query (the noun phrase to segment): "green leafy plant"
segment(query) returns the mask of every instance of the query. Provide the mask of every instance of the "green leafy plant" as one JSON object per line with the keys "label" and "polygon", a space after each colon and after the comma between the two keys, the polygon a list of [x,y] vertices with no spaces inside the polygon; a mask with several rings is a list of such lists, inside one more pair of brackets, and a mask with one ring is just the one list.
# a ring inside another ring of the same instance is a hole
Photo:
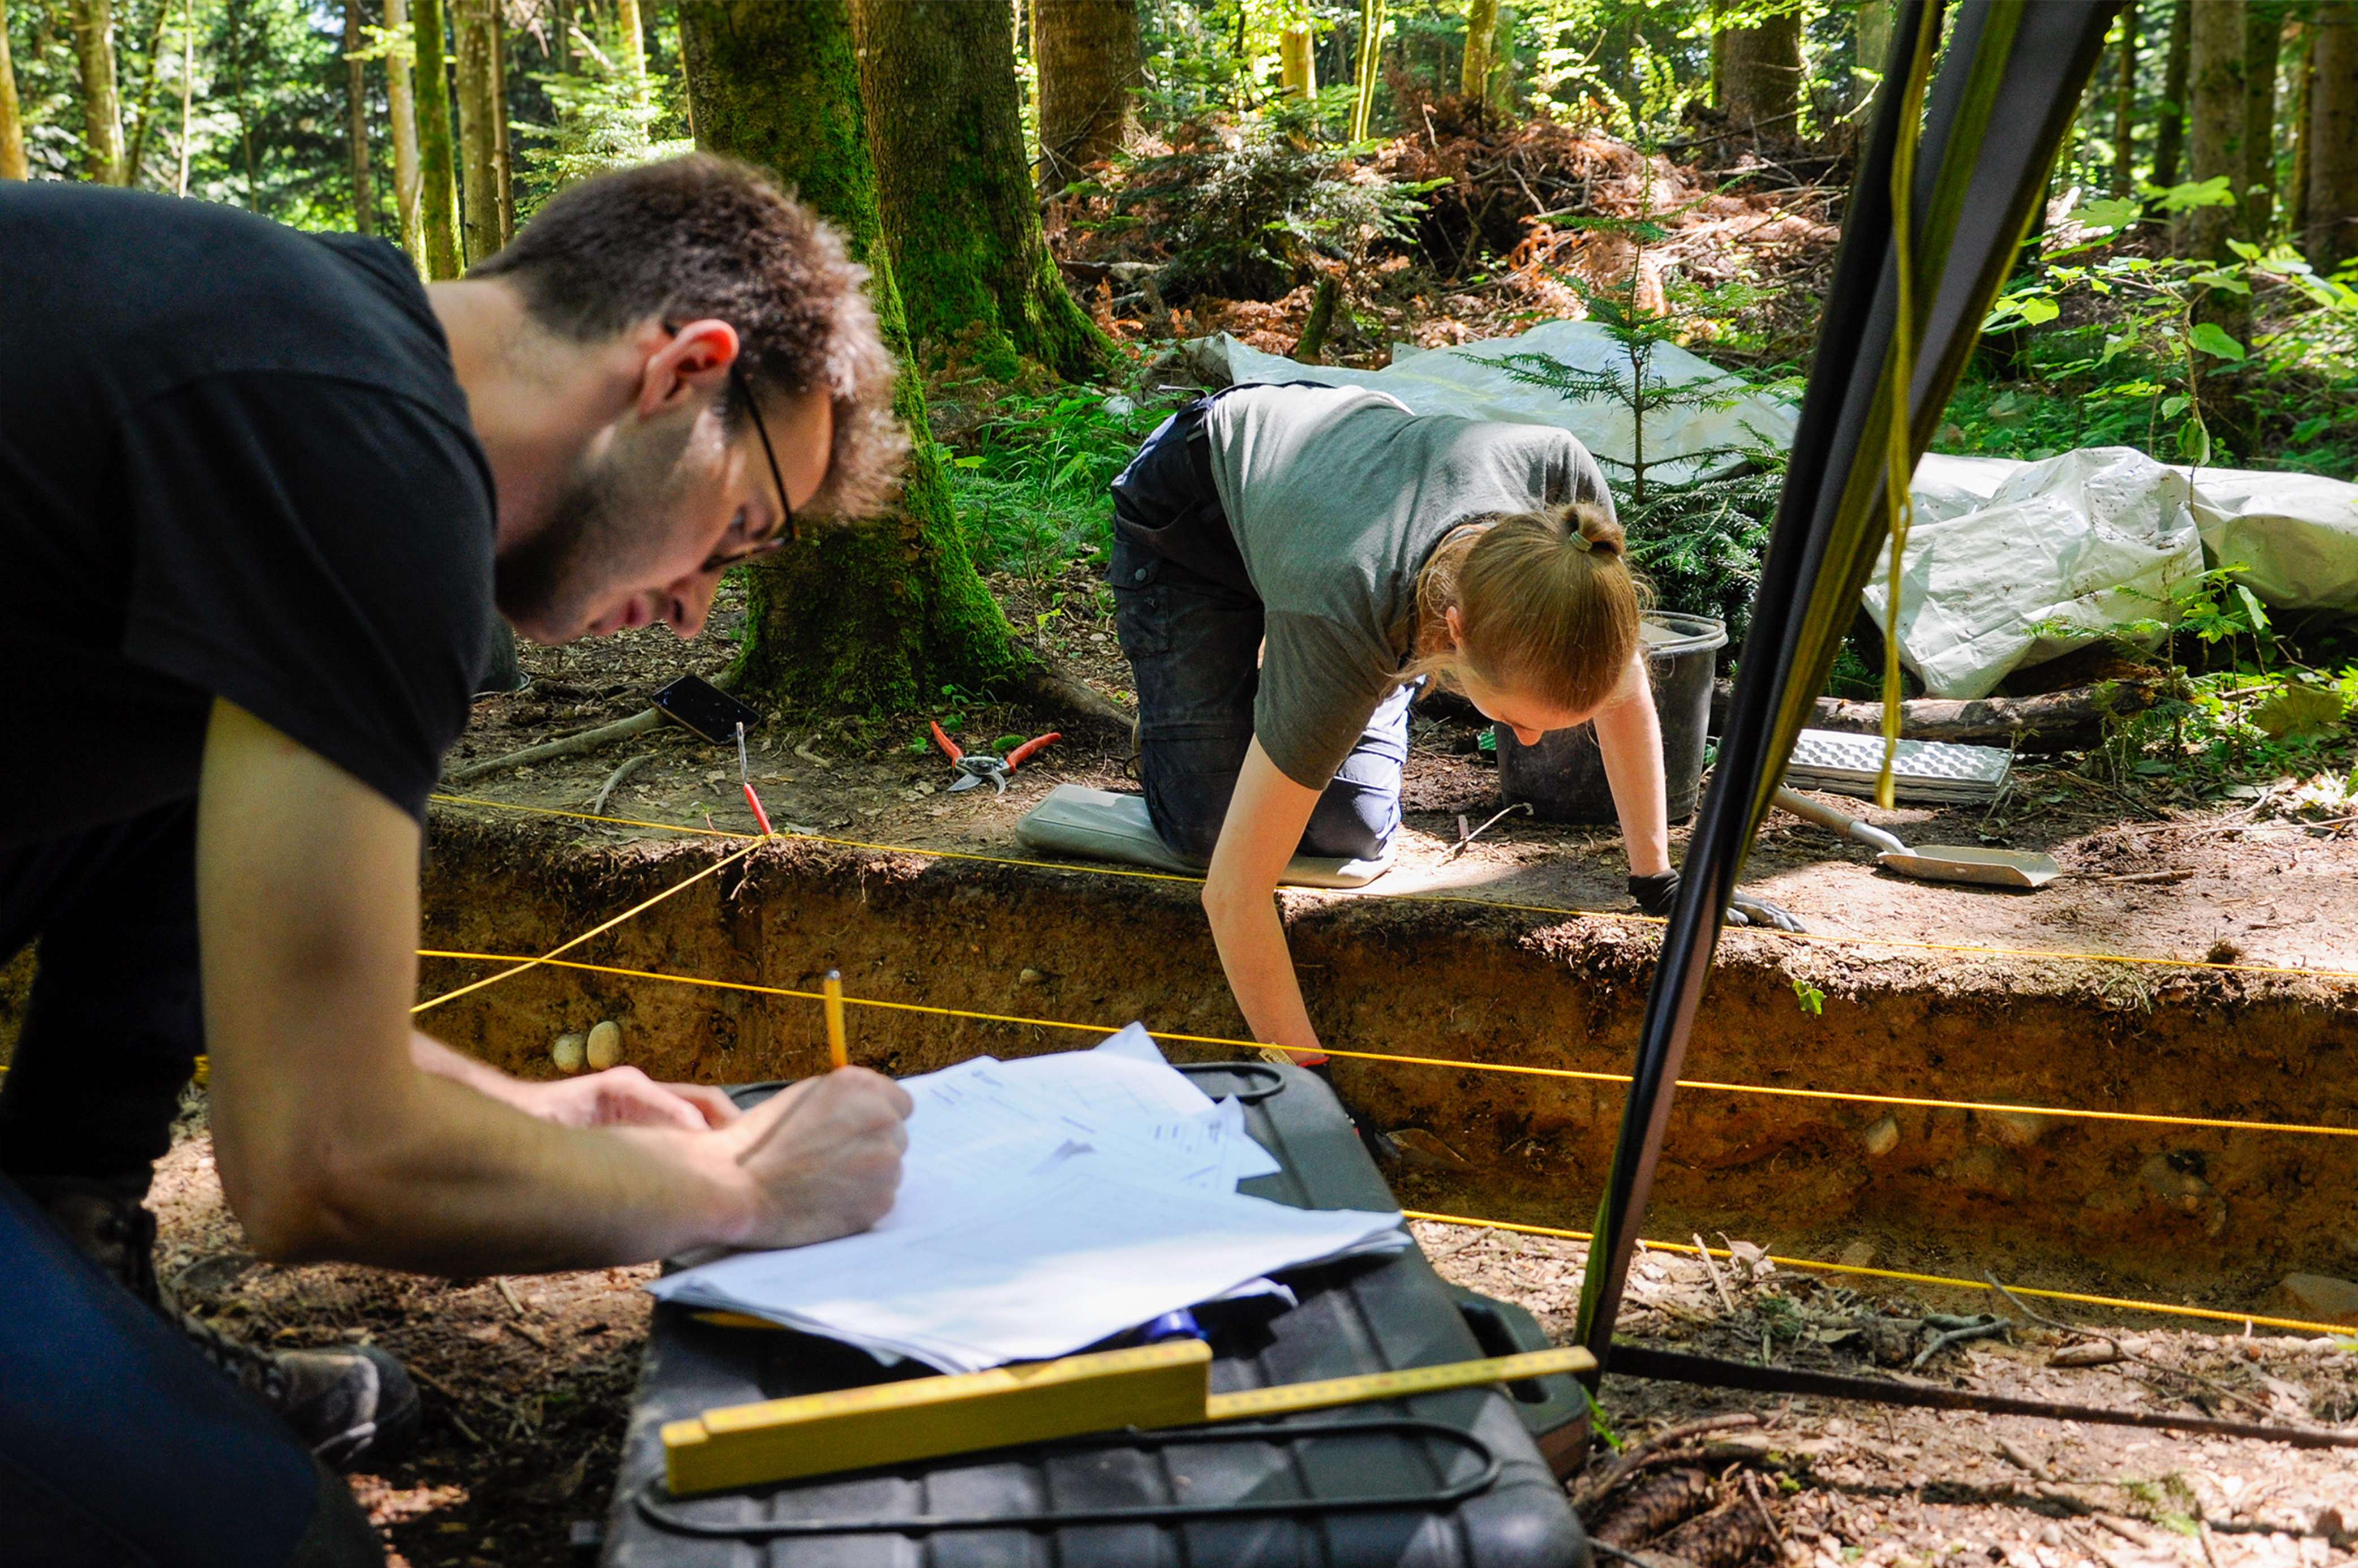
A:
{"label": "green leafy plant", "polygon": [[1825,998],[1823,990],[1796,978],[1790,984],[1801,1011],[1812,1016],[1823,1016]]}
{"label": "green leafy plant", "polygon": [[692,140],[653,140],[651,130],[666,116],[648,79],[635,76],[619,61],[623,41],[609,25],[595,39],[577,27],[573,36],[584,68],[577,73],[535,73],[531,79],[546,92],[554,112],[549,126],[515,122],[511,129],[518,140],[534,144],[522,148],[518,217],[526,217],[564,187],[604,172],[693,152]]}
{"label": "green leafy plant", "polygon": [[1079,553],[1102,550],[1111,543],[1111,510],[1107,487],[1130,460],[1140,441],[1169,413],[1167,407],[1141,408],[1101,389],[1065,388],[1045,395],[968,386],[952,392],[990,395],[994,414],[961,438],[968,449],[953,460],[950,477],[956,505],[976,563],[984,570],[1017,570],[1043,581]]}
{"label": "green leafy plant", "polygon": [[1347,168],[1351,150],[1319,146],[1314,103],[1284,98],[1235,121],[1207,120],[1169,154],[1139,160],[1127,169],[1113,205],[1124,216],[1151,205],[1170,250],[1158,287],[1174,297],[1204,292],[1241,298],[1277,298],[1311,276],[1314,256],[1357,265],[1379,240],[1407,241],[1422,211],[1421,197],[1447,181],[1401,182]]}

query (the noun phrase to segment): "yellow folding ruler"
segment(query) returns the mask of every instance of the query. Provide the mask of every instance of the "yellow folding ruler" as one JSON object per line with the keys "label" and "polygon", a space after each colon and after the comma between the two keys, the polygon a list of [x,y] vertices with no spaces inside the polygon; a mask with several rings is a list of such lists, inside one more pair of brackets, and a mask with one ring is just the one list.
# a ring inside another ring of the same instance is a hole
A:
{"label": "yellow folding ruler", "polygon": [[1152,1429],[1261,1417],[1590,1369],[1595,1365],[1585,1349],[1570,1347],[1219,1394],[1208,1391],[1211,1348],[1200,1339],[1187,1339],[974,1373],[922,1379],[721,1408],[664,1426],[667,1487],[676,1497],[1133,1427]]}

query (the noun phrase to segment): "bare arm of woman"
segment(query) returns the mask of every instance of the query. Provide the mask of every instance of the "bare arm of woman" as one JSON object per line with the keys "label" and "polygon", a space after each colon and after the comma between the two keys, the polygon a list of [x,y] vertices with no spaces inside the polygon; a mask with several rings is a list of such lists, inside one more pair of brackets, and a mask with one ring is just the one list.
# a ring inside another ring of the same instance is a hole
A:
{"label": "bare arm of woman", "polygon": [[1281,875],[1295,851],[1321,793],[1298,784],[1280,770],[1255,739],[1249,746],[1214,851],[1202,898],[1228,983],[1255,1038],[1301,1055],[1314,1055],[1322,1050],[1306,1011],[1273,897]]}
{"label": "bare arm of woman", "polygon": [[1630,665],[1617,694],[1593,716],[1601,758],[1624,836],[1630,876],[1653,877],[1670,871],[1665,772],[1660,725],[1641,654]]}

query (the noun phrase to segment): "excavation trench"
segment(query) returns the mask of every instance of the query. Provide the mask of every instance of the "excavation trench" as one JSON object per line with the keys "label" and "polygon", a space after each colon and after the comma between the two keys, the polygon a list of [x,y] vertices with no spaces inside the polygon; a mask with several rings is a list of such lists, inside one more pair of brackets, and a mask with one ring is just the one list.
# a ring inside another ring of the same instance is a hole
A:
{"label": "excavation trench", "polygon": [[[2358,1140],[1689,1090],[1673,1111],[1647,1234],[1672,1239],[1724,1231],[1791,1254],[1974,1277],[1984,1271],[2264,1312],[2267,1288],[2288,1271],[2348,1274],[2358,1261]],[[1725,941],[1683,1075],[1692,1081],[2358,1128],[2358,994],[2318,980],[2071,960],[1929,955],[1734,932]],[[900,1076],[973,1056],[1069,1049],[1133,1018],[1163,1033],[1239,1038],[1246,1029],[1226,990],[1193,884],[786,842],[763,848],[567,955],[588,964],[814,992],[832,967],[855,998],[1000,1017],[860,1007],[851,1015],[856,1059]],[[1405,899],[1287,893],[1286,918],[1317,1027],[1335,1048],[1609,1074],[1628,1071],[1659,938],[1655,926]],[[1466,1162],[1400,1170],[1394,1186],[1409,1208],[1586,1229],[1618,1126],[1619,1083],[1338,1059],[1337,1085],[1384,1126],[1422,1128]],[[803,1076],[825,1064],[820,1010],[806,1000],[567,968],[539,968],[430,1010],[421,1021],[445,1039],[524,1076],[552,1076],[551,1042],[609,1017],[621,1022],[626,1059],[656,1076],[729,1082]],[[427,947],[501,955],[546,952],[743,846],[729,839],[589,845],[557,823],[437,812],[425,883]],[[423,964],[422,1000],[493,972],[489,964],[435,959]],[[1166,1042],[1174,1059],[1223,1059],[1235,1048]]]}

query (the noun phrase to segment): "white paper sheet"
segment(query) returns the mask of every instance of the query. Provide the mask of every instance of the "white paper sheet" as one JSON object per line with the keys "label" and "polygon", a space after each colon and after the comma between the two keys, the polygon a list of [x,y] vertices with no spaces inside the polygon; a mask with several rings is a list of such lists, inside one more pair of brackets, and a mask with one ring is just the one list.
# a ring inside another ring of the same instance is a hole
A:
{"label": "white paper sheet", "polygon": [[761,1316],[866,1347],[884,1359],[910,1356],[952,1371],[1068,1353],[1170,1311],[1228,1295],[1286,1292],[1265,1274],[1363,1250],[1396,1250],[1409,1244],[1397,1214],[1299,1210],[1234,1193],[1238,1182],[1282,1168],[1249,1133],[1239,1101],[1213,1101],[1166,1063],[1144,1031],[1134,1024],[1094,1049],[1005,1062],[984,1056],[903,1082],[914,1101],[902,1185],[892,1210],[870,1232],[811,1247],[736,1256],[672,1275],[648,1287],[658,1298]]}
{"label": "white paper sheet", "polygon": [[1302,1210],[1244,1195],[1159,1189],[1122,1181],[1082,1156],[1001,1194],[996,1206],[932,1224],[874,1231],[801,1249],[745,1254],[667,1277],[648,1287],[659,1298],[698,1306],[748,1313],[890,1355],[906,1355],[951,1372],[1068,1354],[1174,1310],[1204,1302],[1268,1272],[1358,1252],[1397,1250],[1409,1244],[1397,1213]]}

